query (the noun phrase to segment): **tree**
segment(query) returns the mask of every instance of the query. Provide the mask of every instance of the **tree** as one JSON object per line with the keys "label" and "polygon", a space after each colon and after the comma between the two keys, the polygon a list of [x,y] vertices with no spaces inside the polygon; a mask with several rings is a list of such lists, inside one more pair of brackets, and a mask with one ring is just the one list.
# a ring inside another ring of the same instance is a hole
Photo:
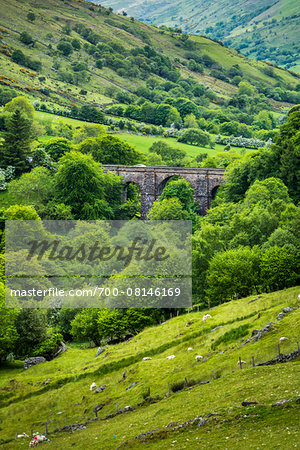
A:
{"label": "tree", "polygon": [[196,118],[194,114],[188,114],[188,115],[184,117],[184,128],[189,128],[198,129],[199,127]]}
{"label": "tree", "polygon": [[44,206],[54,195],[54,179],[52,173],[47,169],[43,167],[36,167],[29,173],[23,174],[19,179],[11,181],[8,186],[8,190],[9,196],[14,199],[14,201],[20,205],[23,204],[32,205],[38,210]]}
{"label": "tree", "polygon": [[161,201],[156,200],[154,203],[147,216],[151,220],[185,220],[186,216],[181,203],[177,198],[166,198]]}
{"label": "tree", "polygon": [[[105,133],[105,127],[101,125],[88,124],[86,123],[81,127],[76,129],[74,133],[73,138],[74,142],[78,144],[91,137],[96,137],[101,135]],[[87,152],[82,152],[85,153]]]}
{"label": "tree", "polygon": [[282,248],[275,246],[268,249],[263,253],[261,261],[261,277],[264,287],[269,290],[277,290],[287,288],[298,284],[300,280],[300,254],[299,250],[295,252],[283,247]]}
{"label": "tree", "polygon": [[20,41],[26,45],[34,44],[34,41],[32,37],[28,32],[24,31],[20,34]]}
{"label": "tree", "polygon": [[11,57],[13,62],[17,63],[17,64],[25,66],[26,64],[26,57],[22,51],[20,50],[14,50]]}
{"label": "tree", "polygon": [[162,141],[157,141],[153,143],[149,149],[150,154],[151,153],[156,153],[156,154],[161,156],[162,160],[166,162],[167,165],[171,165],[176,166],[182,165],[182,161],[185,156],[186,156],[186,152],[182,150],[175,148],[169,146],[166,142]]}
{"label": "tree", "polygon": [[265,206],[277,199],[281,200],[285,203],[289,203],[290,199],[288,193],[288,189],[280,179],[272,177],[273,178],[267,178],[262,181],[256,180],[251,186],[248,190],[245,195],[245,204],[249,207],[256,205],[257,203],[261,203]]}
{"label": "tree", "polygon": [[96,138],[99,146],[99,151],[97,155],[94,155],[95,160],[104,164],[121,164],[125,165],[136,164],[142,161],[143,157],[141,153],[134,149],[135,148],[116,137],[111,135],[106,135]]}
{"label": "tree", "polygon": [[177,198],[181,202],[183,209],[187,211],[191,211],[194,207],[193,193],[193,189],[189,182],[182,178],[178,179],[170,180],[167,184],[162,193],[160,197],[160,201],[166,199]]}
{"label": "tree", "polygon": [[300,201],[300,109],[289,114],[287,122],[280,127],[280,132],[273,147],[275,155],[279,155],[280,161],[280,177],[288,188],[290,195],[296,203]]}
{"label": "tree", "polygon": [[75,51],[76,49],[77,51],[81,49],[81,45],[79,39],[75,38],[73,39],[72,39],[71,43]]}
{"label": "tree", "polygon": [[179,136],[178,141],[179,142],[188,143],[192,145],[196,145],[205,147],[211,143],[210,135],[206,132],[198,129],[196,129],[191,128],[186,130]]}
{"label": "tree", "polygon": [[44,146],[46,152],[54,161],[58,161],[64,154],[71,151],[72,147],[72,146],[69,140],[65,138],[53,138],[49,140],[48,140]]}
{"label": "tree", "polygon": [[63,55],[67,57],[68,56],[73,52],[73,46],[68,42],[63,40],[58,43],[57,48]]}
{"label": "tree", "polygon": [[97,319],[98,319],[99,310],[94,308],[89,308],[83,310],[76,315],[74,319],[71,323],[71,333],[74,339],[81,341],[87,341],[85,340],[93,341],[97,345],[101,345],[101,336],[99,335]]}
{"label": "tree", "polygon": [[32,22],[34,22],[36,18],[35,14],[31,11],[29,13],[28,11],[27,18],[28,20]]}
{"label": "tree", "polygon": [[31,353],[35,346],[40,343],[46,339],[47,328],[47,324],[46,317],[45,313],[40,310],[31,308],[23,308],[17,318],[16,323],[16,329],[19,337],[15,345],[15,354],[19,357],[26,357],[31,356]]}
{"label": "tree", "polygon": [[241,81],[238,86],[238,95],[245,95],[249,97],[254,96],[255,92],[255,89],[249,82],[245,81]]}
{"label": "tree", "polygon": [[60,158],[60,165],[55,176],[55,180],[56,198],[60,201],[71,207],[72,213],[76,219],[94,220],[95,219],[109,219],[113,218],[114,208],[121,203],[121,178],[113,174],[104,174],[99,164],[93,160],[92,156],[73,151],[71,151]]}
{"label": "tree", "polygon": [[16,110],[19,110],[21,114],[22,114],[26,115],[29,119],[33,119],[34,117],[35,110],[33,106],[28,100],[27,98],[22,96],[19,96],[14,98],[9,102],[5,104],[4,110],[5,112],[12,113],[16,112]]}
{"label": "tree", "polygon": [[14,351],[15,344],[18,338],[18,333],[16,327],[16,323],[17,317],[19,313],[16,309],[5,308],[5,294],[4,285],[1,281],[0,286],[0,363],[5,360],[8,355]]}
{"label": "tree", "polygon": [[0,147],[0,163],[3,168],[10,166],[15,167],[16,174],[19,175],[28,168],[27,157],[30,153],[31,131],[31,121],[22,115],[18,109],[8,118],[6,124],[5,141],[3,147]]}
{"label": "tree", "polygon": [[214,257],[210,260],[207,276],[207,288],[206,292],[212,304],[218,304],[232,299],[244,297],[250,294],[257,289],[260,283],[260,273],[259,269],[260,263],[260,252],[258,248],[240,247],[239,248],[216,253]]}

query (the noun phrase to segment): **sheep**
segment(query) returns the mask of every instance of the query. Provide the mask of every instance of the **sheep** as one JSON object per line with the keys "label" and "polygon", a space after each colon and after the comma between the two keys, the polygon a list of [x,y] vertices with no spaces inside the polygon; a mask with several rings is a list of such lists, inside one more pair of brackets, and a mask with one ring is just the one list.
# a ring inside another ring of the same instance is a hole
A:
{"label": "sheep", "polygon": [[95,384],[97,383],[93,382],[90,387],[90,391],[91,391],[98,386]]}
{"label": "sheep", "polygon": [[246,362],[242,360],[240,360],[237,362],[237,366],[238,365],[246,364]]}
{"label": "sheep", "polygon": [[152,360],[152,358],[150,357],[145,357],[144,356],[143,361]]}
{"label": "sheep", "polygon": [[46,436],[38,434],[38,435],[35,436],[34,439],[35,440],[39,443],[43,442],[47,440]]}
{"label": "sheep", "polygon": [[204,357],[200,355],[196,355],[198,356],[195,356],[195,360],[197,361],[201,361],[203,358]]}
{"label": "sheep", "polygon": [[22,438],[29,437],[24,431],[23,433],[19,435],[17,433],[16,438],[18,439]]}
{"label": "sheep", "polygon": [[279,342],[282,343],[285,341],[289,340],[288,339],[287,337],[280,337]]}
{"label": "sheep", "polygon": [[35,447],[38,445],[38,444],[37,440],[31,440],[29,444],[29,446],[30,448]]}
{"label": "sheep", "polygon": [[202,319],[203,322],[205,323],[208,318],[212,318],[213,317],[209,314],[205,314]]}
{"label": "sheep", "polygon": [[190,347],[186,350],[189,351],[193,351],[193,348]]}
{"label": "sheep", "polygon": [[170,360],[175,358],[175,355],[169,355],[171,356],[167,356],[166,359]]}

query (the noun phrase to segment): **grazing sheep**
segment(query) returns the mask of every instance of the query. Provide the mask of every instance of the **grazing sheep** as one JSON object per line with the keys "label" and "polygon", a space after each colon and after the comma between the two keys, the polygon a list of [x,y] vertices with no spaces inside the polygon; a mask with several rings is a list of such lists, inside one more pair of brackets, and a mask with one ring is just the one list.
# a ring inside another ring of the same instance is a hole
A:
{"label": "grazing sheep", "polygon": [[193,348],[190,347],[186,350],[189,351],[193,351]]}
{"label": "grazing sheep", "polygon": [[171,355],[167,357],[165,358],[169,360],[176,358],[175,357],[175,355]]}
{"label": "grazing sheep", "polygon": [[283,342],[288,340],[288,338],[286,337],[281,337],[279,340],[280,343],[284,343]]}
{"label": "grazing sheep", "polygon": [[143,361],[152,360],[152,358],[150,357],[145,357],[144,356]]}
{"label": "grazing sheep", "polygon": [[246,362],[242,360],[239,360],[237,363],[237,365],[241,365],[239,364],[243,365],[241,364],[246,364]]}
{"label": "grazing sheep", "polygon": [[203,356],[199,355],[198,354],[195,358],[196,361],[201,361],[203,358]]}
{"label": "grazing sheep", "polygon": [[16,435],[17,440],[18,439],[26,437],[30,437],[24,432],[22,434],[18,435]]}
{"label": "grazing sheep", "polygon": [[300,301],[300,293],[298,296],[298,300]]}
{"label": "grazing sheep", "polygon": [[212,318],[213,317],[209,314],[205,314],[202,319],[203,322],[205,323],[208,318]]}
{"label": "grazing sheep", "polygon": [[97,383],[93,382],[90,387],[90,391],[91,391],[98,386],[95,384]]}

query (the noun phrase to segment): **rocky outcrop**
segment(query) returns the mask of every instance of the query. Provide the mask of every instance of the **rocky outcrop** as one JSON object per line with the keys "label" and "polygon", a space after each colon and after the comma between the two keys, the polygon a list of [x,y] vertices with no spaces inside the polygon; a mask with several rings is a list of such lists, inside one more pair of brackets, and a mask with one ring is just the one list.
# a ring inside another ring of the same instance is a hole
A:
{"label": "rocky outcrop", "polygon": [[38,357],[32,357],[25,359],[24,366],[24,368],[25,370],[33,366],[46,362],[46,360],[45,358],[41,356],[36,356]]}

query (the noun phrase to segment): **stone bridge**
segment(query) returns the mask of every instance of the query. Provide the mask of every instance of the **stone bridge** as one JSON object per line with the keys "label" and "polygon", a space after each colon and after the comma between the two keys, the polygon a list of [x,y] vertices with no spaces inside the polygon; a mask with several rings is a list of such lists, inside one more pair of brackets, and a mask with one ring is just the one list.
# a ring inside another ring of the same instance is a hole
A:
{"label": "stone bridge", "polygon": [[[221,169],[208,168],[178,167],[136,166],[108,165],[104,165],[102,170],[115,172],[118,175],[122,176],[126,186],[130,183],[135,183],[140,187],[141,195],[141,218],[146,219],[148,212],[152,206],[153,202],[160,196],[168,180],[175,176],[180,176],[187,180],[191,185],[194,191],[194,200],[198,202],[201,215],[204,215],[216,193],[217,188],[224,182],[223,178],[225,170]],[[127,198],[127,190],[125,187],[124,196],[124,202]]]}

